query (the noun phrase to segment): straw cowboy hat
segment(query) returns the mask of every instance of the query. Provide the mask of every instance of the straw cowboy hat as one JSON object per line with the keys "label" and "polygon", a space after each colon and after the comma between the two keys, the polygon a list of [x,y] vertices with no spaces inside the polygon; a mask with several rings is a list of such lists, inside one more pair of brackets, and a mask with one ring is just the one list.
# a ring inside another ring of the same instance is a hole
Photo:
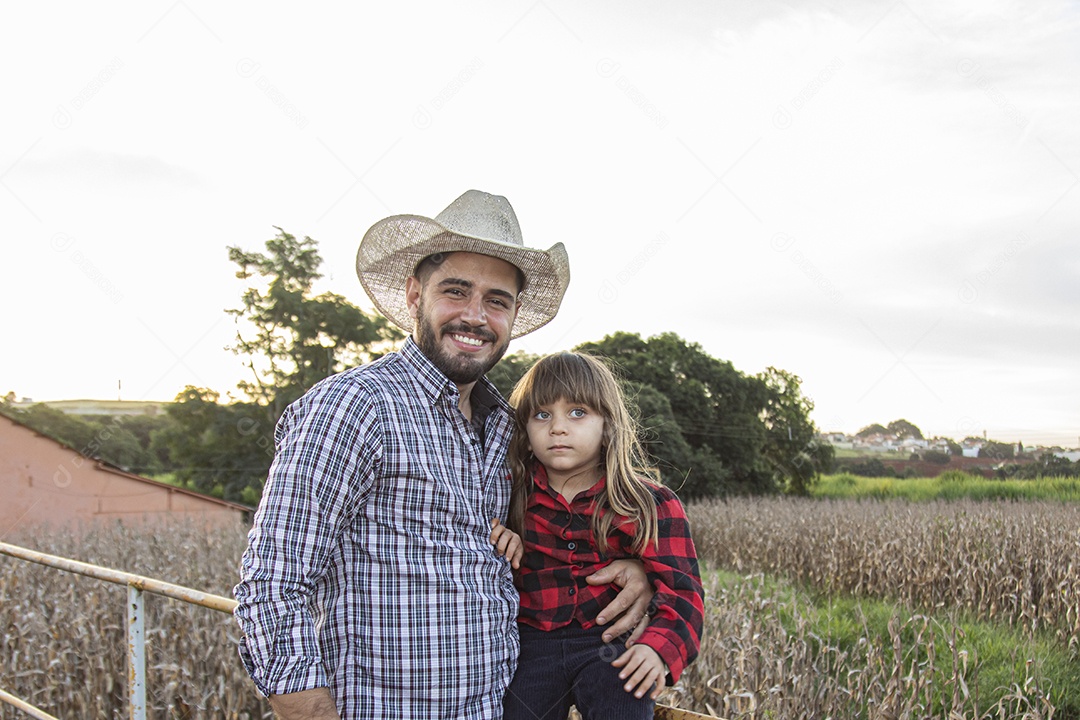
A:
{"label": "straw cowboy hat", "polygon": [[561,241],[544,252],[525,247],[514,210],[506,198],[470,189],[433,219],[415,215],[397,215],[380,220],[367,231],[359,246],[356,263],[358,278],[375,305],[391,322],[407,331],[413,330],[413,320],[408,310],[404,289],[406,279],[412,276],[419,262],[430,255],[460,251],[488,255],[507,261],[521,270],[526,282],[519,296],[521,304],[510,337],[520,337],[544,325],[556,315],[569,282],[569,267],[567,254]]}

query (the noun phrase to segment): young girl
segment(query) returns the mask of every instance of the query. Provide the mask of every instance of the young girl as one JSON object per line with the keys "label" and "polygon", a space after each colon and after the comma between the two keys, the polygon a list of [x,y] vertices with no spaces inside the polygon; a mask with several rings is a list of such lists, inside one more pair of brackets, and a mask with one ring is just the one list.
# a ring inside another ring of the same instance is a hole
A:
{"label": "young girl", "polygon": [[[492,543],[511,560],[521,601],[518,620],[522,647],[517,670],[504,701],[505,720],[564,720],[574,704],[585,720],[653,718],[654,701],[669,680],[673,684],[698,651],[703,615],[703,594],[694,547],[683,507],[672,490],[642,477],[653,475],[637,468],[643,455],[619,386],[610,370],[597,358],[577,353],[561,353],[542,358],[520,380],[509,399],[515,410],[515,432],[508,455],[513,486],[507,527],[493,522]],[[584,579],[615,558],[640,558],[655,591],[647,630],[629,649],[601,642],[603,628],[594,624],[596,615],[616,594],[615,586],[590,586]]]}

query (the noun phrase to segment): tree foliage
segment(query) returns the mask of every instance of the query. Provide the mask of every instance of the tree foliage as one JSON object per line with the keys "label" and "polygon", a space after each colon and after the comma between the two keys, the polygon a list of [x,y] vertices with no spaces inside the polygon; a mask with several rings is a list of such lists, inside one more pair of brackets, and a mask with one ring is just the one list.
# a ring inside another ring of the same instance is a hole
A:
{"label": "tree foliage", "polygon": [[166,426],[167,418],[160,416],[130,416],[108,415],[79,416],[68,414],[41,402],[23,409],[5,406],[2,413],[42,434],[56,440],[89,457],[95,458],[126,471],[141,474],[157,472],[161,467],[161,458],[156,455],[151,446],[150,435],[155,429]]}
{"label": "tree foliage", "polygon": [[[217,392],[205,388],[187,387],[168,411],[171,426],[154,434],[153,449],[166,457],[184,484],[225,498],[255,503],[273,455],[272,428],[287,405],[325,376],[381,355],[402,335],[381,318],[372,317],[333,293],[313,294],[321,262],[314,239],[299,240],[277,227],[278,235],[266,242],[266,253],[228,248],[230,259],[239,266],[237,278],[255,281],[243,294],[241,307],[227,311],[237,320],[237,340],[231,351],[243,357],[252,377],[238,386],[250,401],[223,405]],[[668,482],[688,497],[778,491],[805,493],[819,473],[830,468],[833,447],[813,441],[817,431],[808,416],[814,405],[802,395],[799,377],[775,368],[751,377],[670,332],[645,339],[636,334],[618,333],[576,348],[611,359],[643,424],[645,446]],[[518,353],[506,356],[487,376],[506,395],[538,356]]]}
{"label": "tree foliage", "polygon": [[767,438],[763,454],[774,470],[774,482],[792,494],[807,495],[818,474],[831,468],[835,452],[831,444],[817,441],[817,429],[809,417],[814,407],[813,401],[801,394],[801,378],[784,370],[770,367],[757,376],[765,385],[767,392],[765,406],[760,417],[767,431]]}
{"label": "tree foliage", "polygon": [[277,420],[287,406],[323,378],[379,356],[403,335],[382,317],[368,314],[335,293],[314,294],[314,284],[320,277],[321,260],[316,241],[306,236],[302,241],[278,227],[276,236],[266,242],[266,252],[248,252],[236,247],[228,247],[229,258],[238,265],[237,278],[254,282],[242,294],[241,308],[226,310],[237,322],[236,344],[230,350],[243,358],[252,378],[237,384],[249,401],[223,404],[218,391],[187,386],[167,411],[172,424],[154,435],[153,449],[166,458],[178,481],[195,490],[255,505],[273,457],[273,433]]}
{"label": "tree foliage", "polygon": [[1007,464],[995,471],[997,477],[1004,479],[1075,478],[1080,477],[1080,461],[1071,461],[1067,458],[1049,454],[1045,454],[1033,462],[1022,464]]}
{"label": "tree foliage", "polygon": [[244,358],[253,378],[237,386],[254,401],[270,408],[275,417],[316,382],[346,368],[376,358],[389,343],[401,339],[403,335],[384,318],[366,313],[339,295],[327,292],[313,297],[313,285],[321,276],[319,270],[322,260],[315,241],[309,237],[299,240],[277,227],[278,234],[266,242],[266,253],[248,252],[234,246],[228,247],[229,258],[240,267],[235,276],[242,280],[259,279],[259,286],[248,287],[243,293],[241,308],[227,310],[237,321],[236,344],[230,349]]}
{"label": "tree foliage", "polygon": [[978,453],[978,457],[985,458],[1003,460],[1014,458],[1015,452],[1015,447],[1011,444],[991,440],[983,443]]}
{"label": "tree foliage", "polygon": [[937,450],[930,449],[923,452],[921,458],[921,459],[934,464],[943,465],[949,464],[952,456],[948,453]]}
{"label": "tree foliage", "polygon": [[631,412],[641,425],[643,449],[650,455],[666,484],[687,497],[702,497],[731,490],[731,473],[709,448],[694,448],[687,442],[676,419],[669,400],[652,386],[627,381],[624,386]]}
{"label": "tree foliage", "polygon": [[896,471],[891,467],[883,463],[881,459],[874,457],[857,460],[851,460],[842,462],[838,464],[837,471],[844,472],[863,477],[897,477]]}
{"label": "tree foliage", "polygon": [[920,429],[912,423],[904,419],[898,419],[889,423],[887,427],[887,432],[894,435],[900,439],[923,439],[923,435]]}
{"label": "tree foliage", "polygon": [[508,398],[516,384],[529,368],[541,357],[520,351],[515,353],[505,355],[485,376],[492,382],[504,397]]}
{"label": "tree foliage", "polygon": [[864,427],[856,433],[856,437],[864,439],[876,435],[883,435],[888,434],[887,428],[879,424],[875,423]]}
{"label": "tree foliage", "polygon": [[[650,393],[638,393],[643,425],[669,431],[661,440],[649,445],[664,475],[679,477],[687,496],[780,491],[803,492],[831,458],[832,446],[818,446],[813,439],[816,431],[806,415],[813,406],[800,394],[798,377],[773,368],[761,377],[744,375],[727,362],[709,356],[698,344],[687,342],[671,332],[644,339],[636,334],[619,332],[576,349],[612,359],[625,381],[653,389],[667,404],[658,403]],[[670,432],[676,428],[685,445],[674,440]]]}
{"label": "tree foliage", "polygon": [[273,457],[273,425],[267,422],[264,408],[254,403],[220,404],[220,395],[212,390],[187,386],[166,410],[171,422],[153,435],[153,449],[167,456],[175,480],[184,486],[204,493],[250,504],[256,503]]}

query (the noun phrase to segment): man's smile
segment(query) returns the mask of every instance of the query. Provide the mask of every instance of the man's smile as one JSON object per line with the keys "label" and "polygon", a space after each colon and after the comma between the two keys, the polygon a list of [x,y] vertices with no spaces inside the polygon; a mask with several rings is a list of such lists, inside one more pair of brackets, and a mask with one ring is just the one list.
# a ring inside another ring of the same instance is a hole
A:
{"label": "man's smile", "polygon": [[477,347],[481,347],[487,342],[481,339],[458,334],[454,334],[451,334],[451,338],[456,341],[465,344]]}

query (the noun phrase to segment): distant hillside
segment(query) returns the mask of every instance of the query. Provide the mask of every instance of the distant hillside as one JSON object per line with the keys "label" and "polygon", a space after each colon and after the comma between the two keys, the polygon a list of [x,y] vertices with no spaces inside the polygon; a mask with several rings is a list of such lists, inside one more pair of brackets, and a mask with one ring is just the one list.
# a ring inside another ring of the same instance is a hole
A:
{"label": "distant hillside", "polygon": [[124,416],[147,415],[156,415],[164,412],[164,407],[170,403],[159,401],[136,401],[80,399],[37,402],[24,399],[9,403],[11,408],[23,409],[36,405],[43,405],[70,415],[119,415]]}

